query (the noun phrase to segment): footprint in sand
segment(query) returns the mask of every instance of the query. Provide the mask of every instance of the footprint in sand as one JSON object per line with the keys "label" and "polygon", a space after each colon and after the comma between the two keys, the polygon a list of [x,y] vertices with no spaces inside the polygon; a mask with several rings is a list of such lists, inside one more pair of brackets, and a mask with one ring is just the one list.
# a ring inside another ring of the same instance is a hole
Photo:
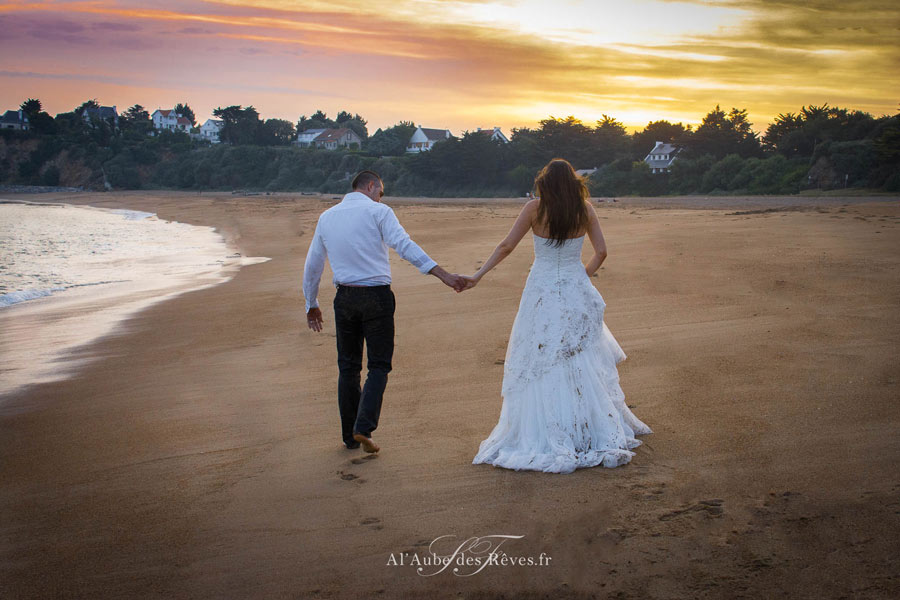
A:
{"label": "footprint in sand", "polygon": [[658,520],[667,521],[689,513],[700,512],[705,512],[707,516],[716,517],[721,517],[724,513],[724,501],[717,498],[715,499],[701,500],[695,504],[690,505],[684,508],[666,513],[660,516]]}
{"label": "footprint in sand", "polygon": [[362,457],[350,460],[350,463],[355,464],[362,464],[370,460],[373,460],[377,458],[377,452],[372,454],[368,454]]}
{"label": "footprint in sand", "polygon": [[349,481],[354,481],[357,483],[363,483],[367,480],[361,479],[358,475],[351,473],[338,470],[337,473],[342,480]]}
{"label": "footprint in sand", "polygon": [[360,525],[371,525],[370,529],[379,530],[383,528],[383,526],[380,519],[376,517],[369,517],[360,521]]}

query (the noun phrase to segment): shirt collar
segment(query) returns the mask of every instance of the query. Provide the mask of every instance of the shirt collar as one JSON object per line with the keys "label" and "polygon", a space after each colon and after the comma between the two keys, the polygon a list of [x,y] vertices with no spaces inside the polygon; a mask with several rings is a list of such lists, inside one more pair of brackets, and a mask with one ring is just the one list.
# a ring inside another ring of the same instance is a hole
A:
{"label": "shirt collar", "polygon": [[371,198],[361,192],[355,192],[355,191],[347,194],[343,197],[342,201],[363,201],[374,202]]}

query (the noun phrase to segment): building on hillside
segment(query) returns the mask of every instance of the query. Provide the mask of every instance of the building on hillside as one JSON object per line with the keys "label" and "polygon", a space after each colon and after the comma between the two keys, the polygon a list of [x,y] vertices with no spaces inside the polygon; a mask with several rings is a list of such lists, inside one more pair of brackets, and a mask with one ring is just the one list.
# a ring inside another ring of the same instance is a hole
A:
{"label": "building on hillside", "polygon": [[161,130],[180,131],[189,133],[192,126],[191,121],[185,117],[175,113],[174,109],[157,109],[152,115],[153,126],[155,130],[163,131]]}
{"label": "building on hillside", "polygon": [[89,124],[96,120],[101,120],[109,122],[116,128],[118,128],[118,117],[117,108],[114,104],[113,106],[100,106],[96,108],[89,107],[84,109],[82,116],[85,122]]}
{"label": "building on hillside", "polygon": [[355,143],[358,149],[361,145],[362,140],[355,132],[348,128],[340,128],[338,129],[326,129],[313,140],[316,148],[333,150],[339,147],[348,147]]}
{"label": "building on hillside", "polygon": [[677,147],[669,143],[657,141],[654,147],[644,160],[649,166],[652,173],[658,173],[669,172],[672,164],[676,157],[676,155],[679,151]]}
{"label": "building on hillside", "polygon": [[201,139],[210,141],[212,143],[220,143],[219,135],[223,125],[223,120],[207,119],[200,128],[200,133]]}
{"label": "building on hillside", "polygon": [[22,109],[18,110],[7,110],[0,119],[0,129],[27,130],[29,129],[29,119]]}
{"label": "building on hillside", "polygon": [[489,136],[491,140],[500,142],[505,143],[509,143],[509,139],[504,135],[499,127],[493,127],[493,130],[487,129],[483,129],[479,127],[475,133],[482,135]]}
{"label": "building on hillside", "polygon": [[317,129],[309,129],[298,133],[297,139],[292,142],[292,144],[303,148],[314,146],[314,140],[321,134],[327,130],[319,128]]}
{"label": "building on hillside", "polygon": [[453,137],[449,129],[440,129],[424,128],[419,125],[411,137],[406,149],[406,153],[415,153],[430,150],[433,146],[436,143]]}
{"label": "building on hillside", "polygon": [[576,173],[579,177],[587,179],[588,178],[599,169],[595,168],[585,169],[576,170]]}

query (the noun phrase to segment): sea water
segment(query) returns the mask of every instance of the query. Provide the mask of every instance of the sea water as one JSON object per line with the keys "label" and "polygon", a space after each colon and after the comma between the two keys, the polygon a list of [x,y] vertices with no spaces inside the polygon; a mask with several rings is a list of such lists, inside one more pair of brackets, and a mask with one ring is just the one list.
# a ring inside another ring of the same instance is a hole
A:
{"label": "sea water", "polygon": [[0,397],[25,385],[62,379],[87,359],[75,359],[72,350],[113,331],[122,319],[151,304],[174,295],[228,281],[244,265],[267,261],[264,257],[244,257],[226,244],[224,238],[212,228],[159,219],[154,213],[63,204],[0,201]]}

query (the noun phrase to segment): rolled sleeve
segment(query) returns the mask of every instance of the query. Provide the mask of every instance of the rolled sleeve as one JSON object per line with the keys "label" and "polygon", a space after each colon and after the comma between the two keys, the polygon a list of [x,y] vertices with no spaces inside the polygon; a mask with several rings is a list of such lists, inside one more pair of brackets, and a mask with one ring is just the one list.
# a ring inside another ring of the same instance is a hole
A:
{"label": "rolled sleeve", "polygon": [[439,264],[429,257],[427,253],[413,241],[399,222],[391,207],[387,207],[380,225],[383,239],[388,246],[393,249],[405,260],[416,266],[421,273],[426,274]]}

